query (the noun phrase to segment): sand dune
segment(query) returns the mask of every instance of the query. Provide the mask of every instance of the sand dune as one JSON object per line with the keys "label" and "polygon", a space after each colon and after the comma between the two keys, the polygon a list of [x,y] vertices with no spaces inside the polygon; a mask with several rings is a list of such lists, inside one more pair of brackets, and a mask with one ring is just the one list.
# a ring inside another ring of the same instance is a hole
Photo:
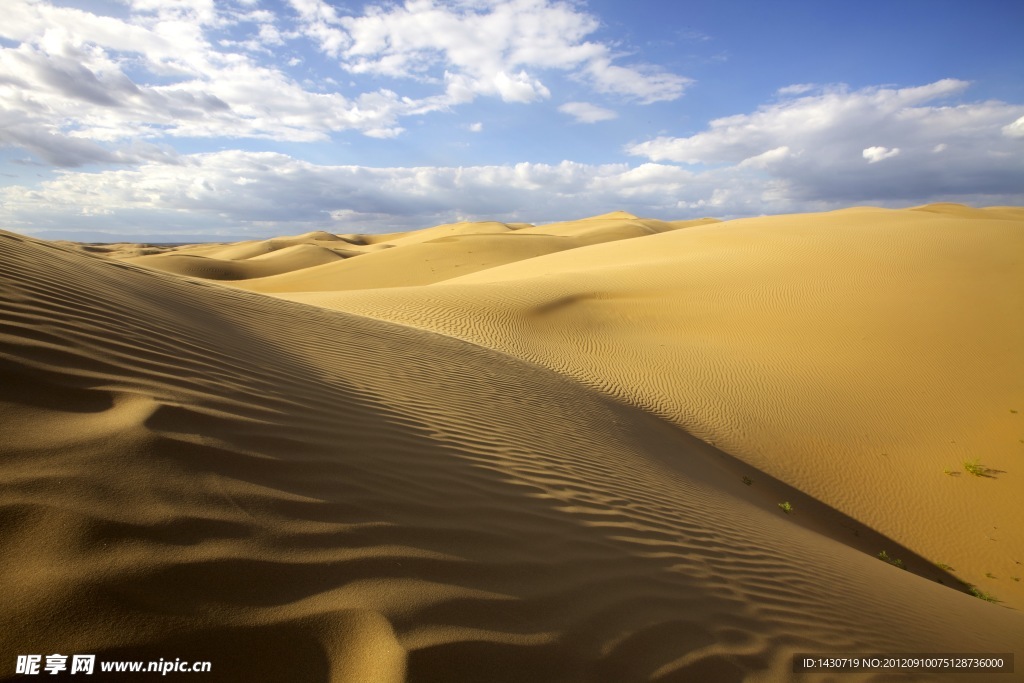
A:
{"label": "sand dune", "polygon": [[589,245],[640,237],[692,226],[718,222],[714,219],[701,219],[689,221],[677,221],[669,222],[639,218],[631,214],[620,211],[579,220],[555,223],[520,229],[519,234],[537,234],[556,235],[575,238],[579,246]]}
{"label": "sand dune", "polygon": [[[270,296],[124,262],[0,232],[0,497],[2,662],[13,663],[18,653],[95,652],[103,659],[210,659],[214,672],[185,678],[233,681],[825,681],[835,677],[791,673],[795,652],[1013,652],[1024,630],[1011,556],[1021,553],[1021,335],[1022,222],[931,211],[864,210],[691,225],[586,247],[585,233],[531,235],[524,226],[458,227],[389,238],[392,247],[266,279],[308,277],[307,290]],[[377,262],[381,270],[417,270],[414,255],[437,253],[448,278],[423,285],[333,292],[339,268]],[[316,237],[264,251],[211,247],[204,257],[251,267],[289,248],[335,241]],[[976,452],[994,477],[967,476],[959,462]],[[963,579],[1003,599],[1002,606],[971,597]],[[454,277],[459,249],[467,265],[481,258],[475,273]],[[906,563],[904,572],[875,557],[882,550]],[[893,679],[852,673],[841,680]],[[961,674],[912,680],[966,680]]]}
{"label": "sand dune", "polygon": [[426,241],[414,241],[402,246],[318,267],[294,271],[284,274],[236,283],[237,287],[260,292],[336,291],[341,290],[379,288],[429,284],[509,263],[581,246],[581,243],[569,238],[545,235],[521,235],[516,233],[492,234],[485,233],[441,237]]}
{"label": "sand dune", "polygon": [[342,260],[344,256],[332,250],[310,244],[297,244],[241,260],[233,260],[182,253],[166,253],[127,258],[122,260],[180,275],[217,280],[238,280],[268,277]]}
{"label": "sand dune", "polygon": [[[957,567],[958,576],[1018,608],[1024,607],[1024,564],[1024,480],[1018,472],[1024,459],[1024,319],[1024,220],[1005,220],[1012,212],[938,206],[922,210],[857,209],[824,214],[746,219],[567,252],[490,270],[424,289],[282,295],[294,299],[438,331],[547,366],[666,419],[895,539],[931,561]],[[966,473],[964,463],[976,460],[995,476],[978,478]]]}
{"label": "sand dune", "polygon": [[276,251],[302,245],[315,246],[327,249],[340,249],[355,248],[359,246],[352,244],[336,235],[322,231],[316,231],[295,236],[245,242],[235,244],[195,245],[185,247],[182,251],[192,254],[206,256],[223,260],[242,260],[269,254]]}
{"label": "sand dune", "polygon": [[715,221],[711,219],[669,222],[642,219],[622,211],[578,220],[538,226],[492,222],[465,222],[442,225],[417,231],[379,235],[350,234],[339,236],[316,232],[298,236],[225,245],[193,245],[139,256],[140,249],[127,244],[109,254],[116,258],[174,274],[219,281],[235,281],[235,287],[266,293],[368,289],[432,284],[482,270],[551,253],[601,243],[641,237]]}

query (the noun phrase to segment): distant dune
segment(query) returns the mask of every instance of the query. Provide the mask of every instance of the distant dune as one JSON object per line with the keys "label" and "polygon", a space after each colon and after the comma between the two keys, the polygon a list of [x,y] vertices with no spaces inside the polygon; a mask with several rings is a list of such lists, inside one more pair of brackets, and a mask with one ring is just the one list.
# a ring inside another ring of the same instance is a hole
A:
{"label": "distant dune", "polygon": [[[793,674],[795,653],[1024,653],[1024,208],[938,204],[901,210],[871,208],[725,221],[654,221],[621,212],[548,225],[461,223],[390,235],[317,233],[230,245],[89,247],[49,243],[0,231],[0,586],[0,678],[13,679],[18,654],[95,653],[102,660],[209,659],[213,672],[178,678],[226,681],[662,681],[974,680],[974,674]],[[1015,672],[983,680],[1024,680],[1019,660]]]}

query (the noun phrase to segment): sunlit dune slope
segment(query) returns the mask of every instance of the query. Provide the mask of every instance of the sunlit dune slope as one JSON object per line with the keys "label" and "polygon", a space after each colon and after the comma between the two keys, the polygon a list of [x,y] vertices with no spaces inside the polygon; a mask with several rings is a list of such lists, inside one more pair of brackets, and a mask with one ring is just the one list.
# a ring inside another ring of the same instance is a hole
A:
{"label": "sunlit dune slope", "polygon": [[509,232],[501,234],[470,234],[436,238],[426,242],[412,242],[403,246],[367,254],[322,266],[295,270],[286,274],[235,283],[237,287],[262,292],[327,291],[430,284],[480,270],[580,246],[578,242],[571,238],[543,235],[525,235]]}
{"label": "sunlit dune slope", "polygon": [[911,208],[910,210],[938,214],[950,217],[954,216],[965,218],[990,218],[1019,221],[1024,220],[1024,207],[1011,207],[999,206],[980,208],[976,208],[954,203],[936,203]]}
{"label": "sunlit dune slope", "polygon": [[[972,209],[955,204],[908,210],[860,208],[828,213],[743,219],[558,253],[485,271],[428,287],[359,292],[290,294],[289,298],[434,330],[558,370],[612,396],[660,416],[895,539],[933,562],[955,567],[958,576],[1019,609],[1024,604],[1024,518],[1024,248],[1024,217],[1017,208]],[[976,477],[964,468],[975,460],[981,466]]]}
{"label": "sunlit dune slope", "polygon": [[[953,580],[900,547],[650,415],[532,363],[450,337],[340,312],[325,310],[89,256],[2,232],[0,239],[0,539],[0,662],[29,652],[98,653],[100,660],[173,658],[211,660],[209,681],[720,681],[793,679],[790,656],[796,651],[1012,651],[1024,626],[1021,614],[956,591]],[[559,315],[608,319],[567,305],[523,314],[500,283],[451,286],[492,288],[513,332],[534,314],[550,317],[558,354]],[[655,326],[650,339],[617,363],[638,368],[662,335]],[[870,554],[882,544],[912,571],[900,571]],[[1005,485],[1010,475],[993,481],[949,480],[951,486]],[[594,343],[569,358],[612,353]],[[610,345],[623,341],[622,325],[606,327]],[[776,507],[780,499],[794,502],[790,516]],[[548,285],[527,286],[527,299]]]}
{"label": "sunlit dune slope", "polygon": [[515,229],[507,224],[494,221],[471,222],[467,221],[435,226],[428,228],[406,232],[372,235],[358,235],[357,239],[369,245],[404,246],[435,240],[441,238],[472,234],[503,234]]}
{"label": "sunlit dune slope", "polygon": [[304,235],[228,245],[192,245],[140,256],[137,248],[117,251],[109,256],[159,270],[198,278],[233,282],[236,287],[267,293],[280,292],[327,291],[424,285],[538,256],[594,244],[646,236],[709,222],[714,219],[672,223],[641,219],[622,211],[584,219],[540,226],[491,222],[466,222],[442,225],[410,232],[381,235],[348,234],[340,236],[317,232]]}
{"label": "sunlit dune slope", "polygon": [[557,235],[575,238],[579,246],[589,245],[644,236],[692,226],[717,222],[715,219],[701,219],[690,221],[676,221],[670,222],[648,219],[642,219],[622,211],[579,220],[562,222],[520,229],[519,234],[536,234]]}

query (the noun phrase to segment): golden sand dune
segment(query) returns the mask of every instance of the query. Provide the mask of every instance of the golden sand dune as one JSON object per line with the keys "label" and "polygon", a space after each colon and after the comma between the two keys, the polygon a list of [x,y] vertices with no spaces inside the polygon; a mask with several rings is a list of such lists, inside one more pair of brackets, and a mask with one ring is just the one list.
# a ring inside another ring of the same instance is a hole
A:
{"label": "golden sand dune", "polygon": [[239,280],[268,277],[299,270],[305,270],[319,265],[341,261],[346,257],[333,250],[311,244],[297,244],[244,259],[235,260],[184,253],[166,253],[127,258],[121,260],[180,275],[215,280]]}
{"label": "golden sand dune", "polygon": [[430,284],[508,263],[577,247],[583,244],[571,238],[543,235],[526,235],[510,232],[501,234],[470,234],[435,238],[429,241],[414,241],[398,247],[359,256],[344,261],[234,284],[242,288],[260,292],[332,291]]}
{"label": "golden sand dune", "polygon": [[701,219],[690,221],[679,221],[669,222],[639,218],[624,212],[611,213],[580,220],[549,224],[521,229],[520,234],[536,234],[557,235],[575,238],[580,246],[602,243],[645,236],[686,227],[717,222],[715,219]]}
{"label": "golden sand dune", "polygon": [[1024,220],[1024,207],[1009,207],[997,206],[981,208],[976,208],[954,203],[936,203],[911,208],[910,210],[932,213],[953,217],[976,218],[985,219]]}
{"label": "golden sand dune", "polygon": [[383,247],[388,248],[430,241],[445,237],[451,237],[470,234],[501,234],[523,227],[532,227],[531,224],[514,223],[510,224],[493,221],[481,221],[477,222],[464,221],[455,223],[439,225],[424,229],[402,232],[375,234],[340,234],[335,237],[363,247],[364,251],[371,251]]}
{"label": "golden sand dune", "polygon": [[405,246],[435,240],[440,238],[464,235],[501,234],[517,229],[525,224],[516,224],[512,225],[494,221],[482,221],[480,222],[461,222],[440,225],[428,228],[406,232],[372,235],[356,235],[358,240],[368,245]]}
{"label": "golden sand dune", "polygon": [[669,222],[641,219],[622,211],[593,217],[541,226],[492,222],[465,222],[442,225],[417,231],[382,235],[351,234],[338,236],[317,232],[298,236],[226,245],[195,245],[175,248],[171,251],[138,256],[139,248],[121,247],[111,256],[159,270],[208,280],[235,281],[237,287],[265,293],[368,289],[432,284],[482,270],[551,253],[606,242],[624,240],[707,223],[715,219]]}
{"label": "golden sand dune", "polygon": [[316,231],[295,236],[245,242],[233,244],[196,245],[185,247],[182,251],[186,253],[224,260],[242,260],[265,255],[281,250],[302,245],[318,247],[326,249],[357,250],[358,245],[354,245],[336,235],[322,231]]}
{"label": "golden sand dune", "polygon": [[[933,562],[954,566],[960,577],[1020,609],[1024,601],[1024,543],[1024,354],[1024,220],[962,217],[962,211],[859,209],[823,214],[745,219],[566,252],[485,271],[430,287],[363,292],[290,294],[285,297],[442,332],[546,366],[666,419],[893,538]],[[974,477],[964,469],[974,460],[992,476]]]}
{"label": "golden sand dune", "polygon": [[[870,209],[855,220],[843,214],[732,221],[536,256],[436,285],[355,292],[288,294],[408,322],[401,324],[238,290],[0,232],[0,544],[2,663],[25,653],[97,653],[100,660],[177,658],[212,661],[213,672],[189,677],[229,681],[652,681],[831,680],[831,676],[792,674],[795,652],[1013,652],[1024,629],[1021,612],[970,597],[957,575],[982,585],[968,568],[938,570],[924,548],[944,534],[951,554],[967,546],[960,526],[906,516],[908,508],[940,498],[980,525],[1000,515],[990,554],[1012,550],[1021,452],[1003,442],[1019,413],[987,414],[990,406],[1019,396],[1019,290],[1019,224]],[[930,427],[973,447],[988,437],[991,477],[945,476],[941,467],[959,467],[951,449],[923,473]],[[991,592],[1010,603],[1010,573],[994,565]],[[885,460],[866,460],[872,440],[892,448]],[[874,557],[881,550],[905,563],[906,572]],[[879,469],[894,488],[877,491]]]}

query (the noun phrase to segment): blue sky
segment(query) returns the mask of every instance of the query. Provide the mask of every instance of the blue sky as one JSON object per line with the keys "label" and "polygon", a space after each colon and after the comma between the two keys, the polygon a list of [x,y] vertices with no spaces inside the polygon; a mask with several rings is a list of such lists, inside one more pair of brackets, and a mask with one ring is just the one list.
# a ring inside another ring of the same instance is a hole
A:
{"label": "blue sky", "polygon": [[77,0],[72,2],[13,0],[0,24],[0,227],[34,235],[98,241],[232,239],[324,229],[336,232],[394,231],[459,220],[554,221],[620,209],[655,218],[729,217],[838,208],[856,204],[906,206],[935,201],[958,201],[978,205],[1024,204],[1024,3],[1012,2],[652,2],[521,0],[409,0],[403,3],[245,0]]}

